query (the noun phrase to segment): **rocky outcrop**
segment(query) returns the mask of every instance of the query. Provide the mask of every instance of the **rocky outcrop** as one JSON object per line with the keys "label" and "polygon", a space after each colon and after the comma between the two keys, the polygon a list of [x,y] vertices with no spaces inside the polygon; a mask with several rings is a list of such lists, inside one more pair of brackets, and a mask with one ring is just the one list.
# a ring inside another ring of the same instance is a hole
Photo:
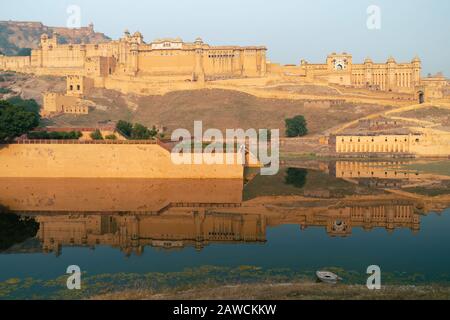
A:
{"label": "rocky outcrop", "polygon": [[41,35],[45,33],[51,35],[55,32],[59,34],[59,39],[60,43],[102,43],[111,39],[102,33],[95,32],[94,27],[91,23],[89,26],[74,29],[62,27],[52,27],[46,26],[39,22],[0,21],[0,52],[6,55],[14,55],[21,54],[23,48],[37,48],[39,44]]}

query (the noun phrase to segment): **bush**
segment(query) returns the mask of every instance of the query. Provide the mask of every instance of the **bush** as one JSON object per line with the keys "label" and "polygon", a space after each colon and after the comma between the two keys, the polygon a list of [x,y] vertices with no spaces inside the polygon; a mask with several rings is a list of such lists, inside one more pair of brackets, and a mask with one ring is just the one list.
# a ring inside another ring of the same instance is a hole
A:
{"label": "bush", "polygon": [[306,169],[296,168],[288,168],[286,172],[285,182],[289,185],[292,185],[297,188],[302,188],[304,187],[306,183],[307,173],[308,173]]}
{"label": "bush", "polygon": [[35,131],[27,134],[27,135],[29,139],[58,140],[78,140],[82,135],[82,133],[78,131],[64,132],[53,132],[39,131]]}
{"label": "bush", "polygon": [[12,104],[23,108],[27,111],[32,112],[38,115],[40,111],[40,107],[38,103],[33,99],[29,99],[25,100],[23,99],[19,96],[15,96],[8,99],[7,101]]}
{"label": "bush", "polygon": [[151,135],[150,131],[147,127],[142,125],[138,123],[134,124],[131,136],[132,139],[137,140],[145,140],[150,139]]}
{"label": "bush", "polygon": [[293,118],[285,120],[286,128],[286,136],[289,137],[298,137],[305,136],[308,132],[306,119],[302,116],[300,115]]}
{"label": "bush", "polygon": [[107,140],[117,140],[117,136],[114,134],[109,134],[111,135],[106,135],[105,138]]}
{"label": "bush", "polygon": [[90,137],[94,140],[103,140],[103,137],[99,129],[96,130],[90,134]]}
{"label": "bush", "polygon": [[122,120],[119,120],[116,126],[116,130],[122,134],[127,138],[137,140],[143,140],[154,139],[158,134],[159,132],[154,125],[151,129],[141,124],[137,123],[133,124]]}
{"label": "bush", "polygon": [[0,99],[0,140],[8,140],[26,133],[39,125],[39,115],[35,113],[25,110],[23,107],[11,104],[11,103]]}
{"label": "bush", "polygon": [[120,133],[129,138],[130,137],[131,137],[133,129],[133,125],[131,123],[121,120],[117,122],[116,128]]}

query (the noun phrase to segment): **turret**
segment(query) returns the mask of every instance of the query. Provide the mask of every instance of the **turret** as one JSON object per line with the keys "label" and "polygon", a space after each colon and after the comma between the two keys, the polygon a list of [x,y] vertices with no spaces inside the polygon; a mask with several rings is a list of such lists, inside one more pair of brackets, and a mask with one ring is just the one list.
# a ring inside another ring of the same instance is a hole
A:
{"label": "turret", "polygon": [[51,43],[55,48],[58,44],[58,42],[59,34],[57,32],[53,32],[51,42]]}
{"label": "turret", "polygon": [[419,85],[420,84],[421,72],[421,61],[419,57],[417,55],[411,62],[411,63],[413,66],[413,79],[412,79],[415,86]]}
{"label": "turret", "polygon": [[46,34],[42,34],[40,38],[40,47],[42,48],[47,46],[48,44],[48,35]]}
{"label": "turret", "polygon": [[124,33],[124,37],[122,38],[126,39],[128,39],[132,36],[131,35],[128,29],[125,29]]}
{"label": "turret", "polygon": [[389,65],[393,65],[394,64],[395,66],[396,62],[395,59],[391,56],[390,56],[387,61],[388,66]]}
{"label": "turret", "polygon": [[369,57],[368,57],[364,60],[364,64],[367,65],[373,65],[373,62],[371,58]]}
{"label": "turret", "polygon": [[143,35],[138,31],[134,33],[133,36],[133,40],[139,44],[142,44],[143,42]]}
{"label": "turret", "polygon": [[386,80],[387,90],[393,90],[397,85],[396,81],[397,81],[395,74],[395,69],[397,65],[396,61],[395,60],[391,55],[386,62],[387,68],[387,76]]}
{"label": "turret", "polygon": [[367,57],[364,62],[365,72],[365,85],[372,85],[373,83],[372,70],[373,66],[373,62],[371,58],[369,57]]}
{"label": "turret", "polygon": [[203,40],[199,37],[194,41],[195,47],[195,66],[193,76],[193,80],[196,81],[203,83],[205,81],[205,77],[203,63]]}
{"label": "turret", "polygon": [[416,55],[412,61],[413,64],[418,64],[420,67],[421,62],[420,58],[417,56]]}

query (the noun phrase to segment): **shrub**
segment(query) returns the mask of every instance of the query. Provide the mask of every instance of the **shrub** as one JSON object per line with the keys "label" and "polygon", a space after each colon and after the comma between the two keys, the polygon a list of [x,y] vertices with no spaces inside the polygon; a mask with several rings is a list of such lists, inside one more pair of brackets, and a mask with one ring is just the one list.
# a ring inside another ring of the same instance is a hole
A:
{"label": "shrub", "polygon": [[307,173],[308,173],[306,169],[296,168],[288,168],[286,172],[285,180],[286,184],[292,185],[297,188],[302,188],[304,187],[306,183]]}
{"label": "shrub", "polygon": [[293,118],[285,120],[286,128],[286,135],[289,137],[298,137],[305,136],[308,132],[306,119],[302,116],[300,115]]}
{"label": "shrub", "polygon": [[96,130],[90,134],[90,137],[94,140],[103,140],[103,137],[99,129]]}
{"label": "shrub", "polygon": [[131,137],[133,129],[133,125],[131,123],[121,120],[117,122],[116,129],[125,136],[127,137]]}
{"label": "shrub", "polygon": [[111,135],[106,135],[105,138],[107,140],[117,140],[117,136],[114,134],[109,134]]}
{"label": "shrub", "polygon": [[10,102],[0,100],[0,140],[8,140],[26,133],[32,129],[38,126],[39,122],[39,116],[32,112],[25,110],[23,107],[11,104]]}
{"label": "shrub", "polygon": [[138,123],[137,123],[135,124],[134,124],[131,136],[132,139],[137,140],[145,140],[150,139],[151,135],[151,133],[149,129],[145,126],[142,125]]}
{"label": "shrub", "polygon": [[151,129],[141,124],[137,123],[133,125],[132,123],[121,120],[116,124],[116,130],[126,137],[131,139],[138,140],[143,140],[154,139],[159,133],[159,132],[154,125]]}
{"label": "shrub", "polygon": [[23,108],[27,111],[32,112],[39,115],[40,109],[40,105],[33,99],[23,99],[19,96],[10,97],[7,101],[12,104]]}

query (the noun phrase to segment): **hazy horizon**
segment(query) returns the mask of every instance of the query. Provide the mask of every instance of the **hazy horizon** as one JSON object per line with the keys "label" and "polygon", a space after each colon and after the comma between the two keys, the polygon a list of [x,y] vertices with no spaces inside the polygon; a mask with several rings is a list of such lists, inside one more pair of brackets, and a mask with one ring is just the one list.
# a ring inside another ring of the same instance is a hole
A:
{"label": "hazy horizon", "polygon": [[[69,15],[66,9],[71,5],[78,5],[81,10],[81,25],[85,26],[93,21],[96,31],[101,32],[114,39],[121,37],[125,29],[142,32],[146,42],[165,37],[179,37],[188,42],[200,36],[207,43],[214,45],[228,44],[243,45],[265,45],[268,49],[268,60],[284,64],[298,64],[302,58],[312,63],[323,63],[330,52],[347,52],[353,55],[355,63],[360,63],[368,56],[377,62],[384,62],[391,54],[399,62],[410,62],[416,54],[422,59],[423,75],[442,71],[446,76],[450,76],[450,43],[449,39],[450,25],[447,15],[450,11],[450,2],[438,0],[399,0],[395,1],[383,0],[351,0],[343,1],[327,0],[305,1],[300,0],[266,1],[249,0],[245,1],[231,0],[224,2],[200,0],[189,0],[179,1],[101,0],[94,1],[82,0],[43,0],[38,2],[29,0],[17,0],[12,3],[4,4],[0,14],[0,20],[27,21],[38,21],[49,26],[66,26]],[[377,5],[381,10],[381,29],[371,31],[366,24],[368,17],[367,8],[372,5]]]}

